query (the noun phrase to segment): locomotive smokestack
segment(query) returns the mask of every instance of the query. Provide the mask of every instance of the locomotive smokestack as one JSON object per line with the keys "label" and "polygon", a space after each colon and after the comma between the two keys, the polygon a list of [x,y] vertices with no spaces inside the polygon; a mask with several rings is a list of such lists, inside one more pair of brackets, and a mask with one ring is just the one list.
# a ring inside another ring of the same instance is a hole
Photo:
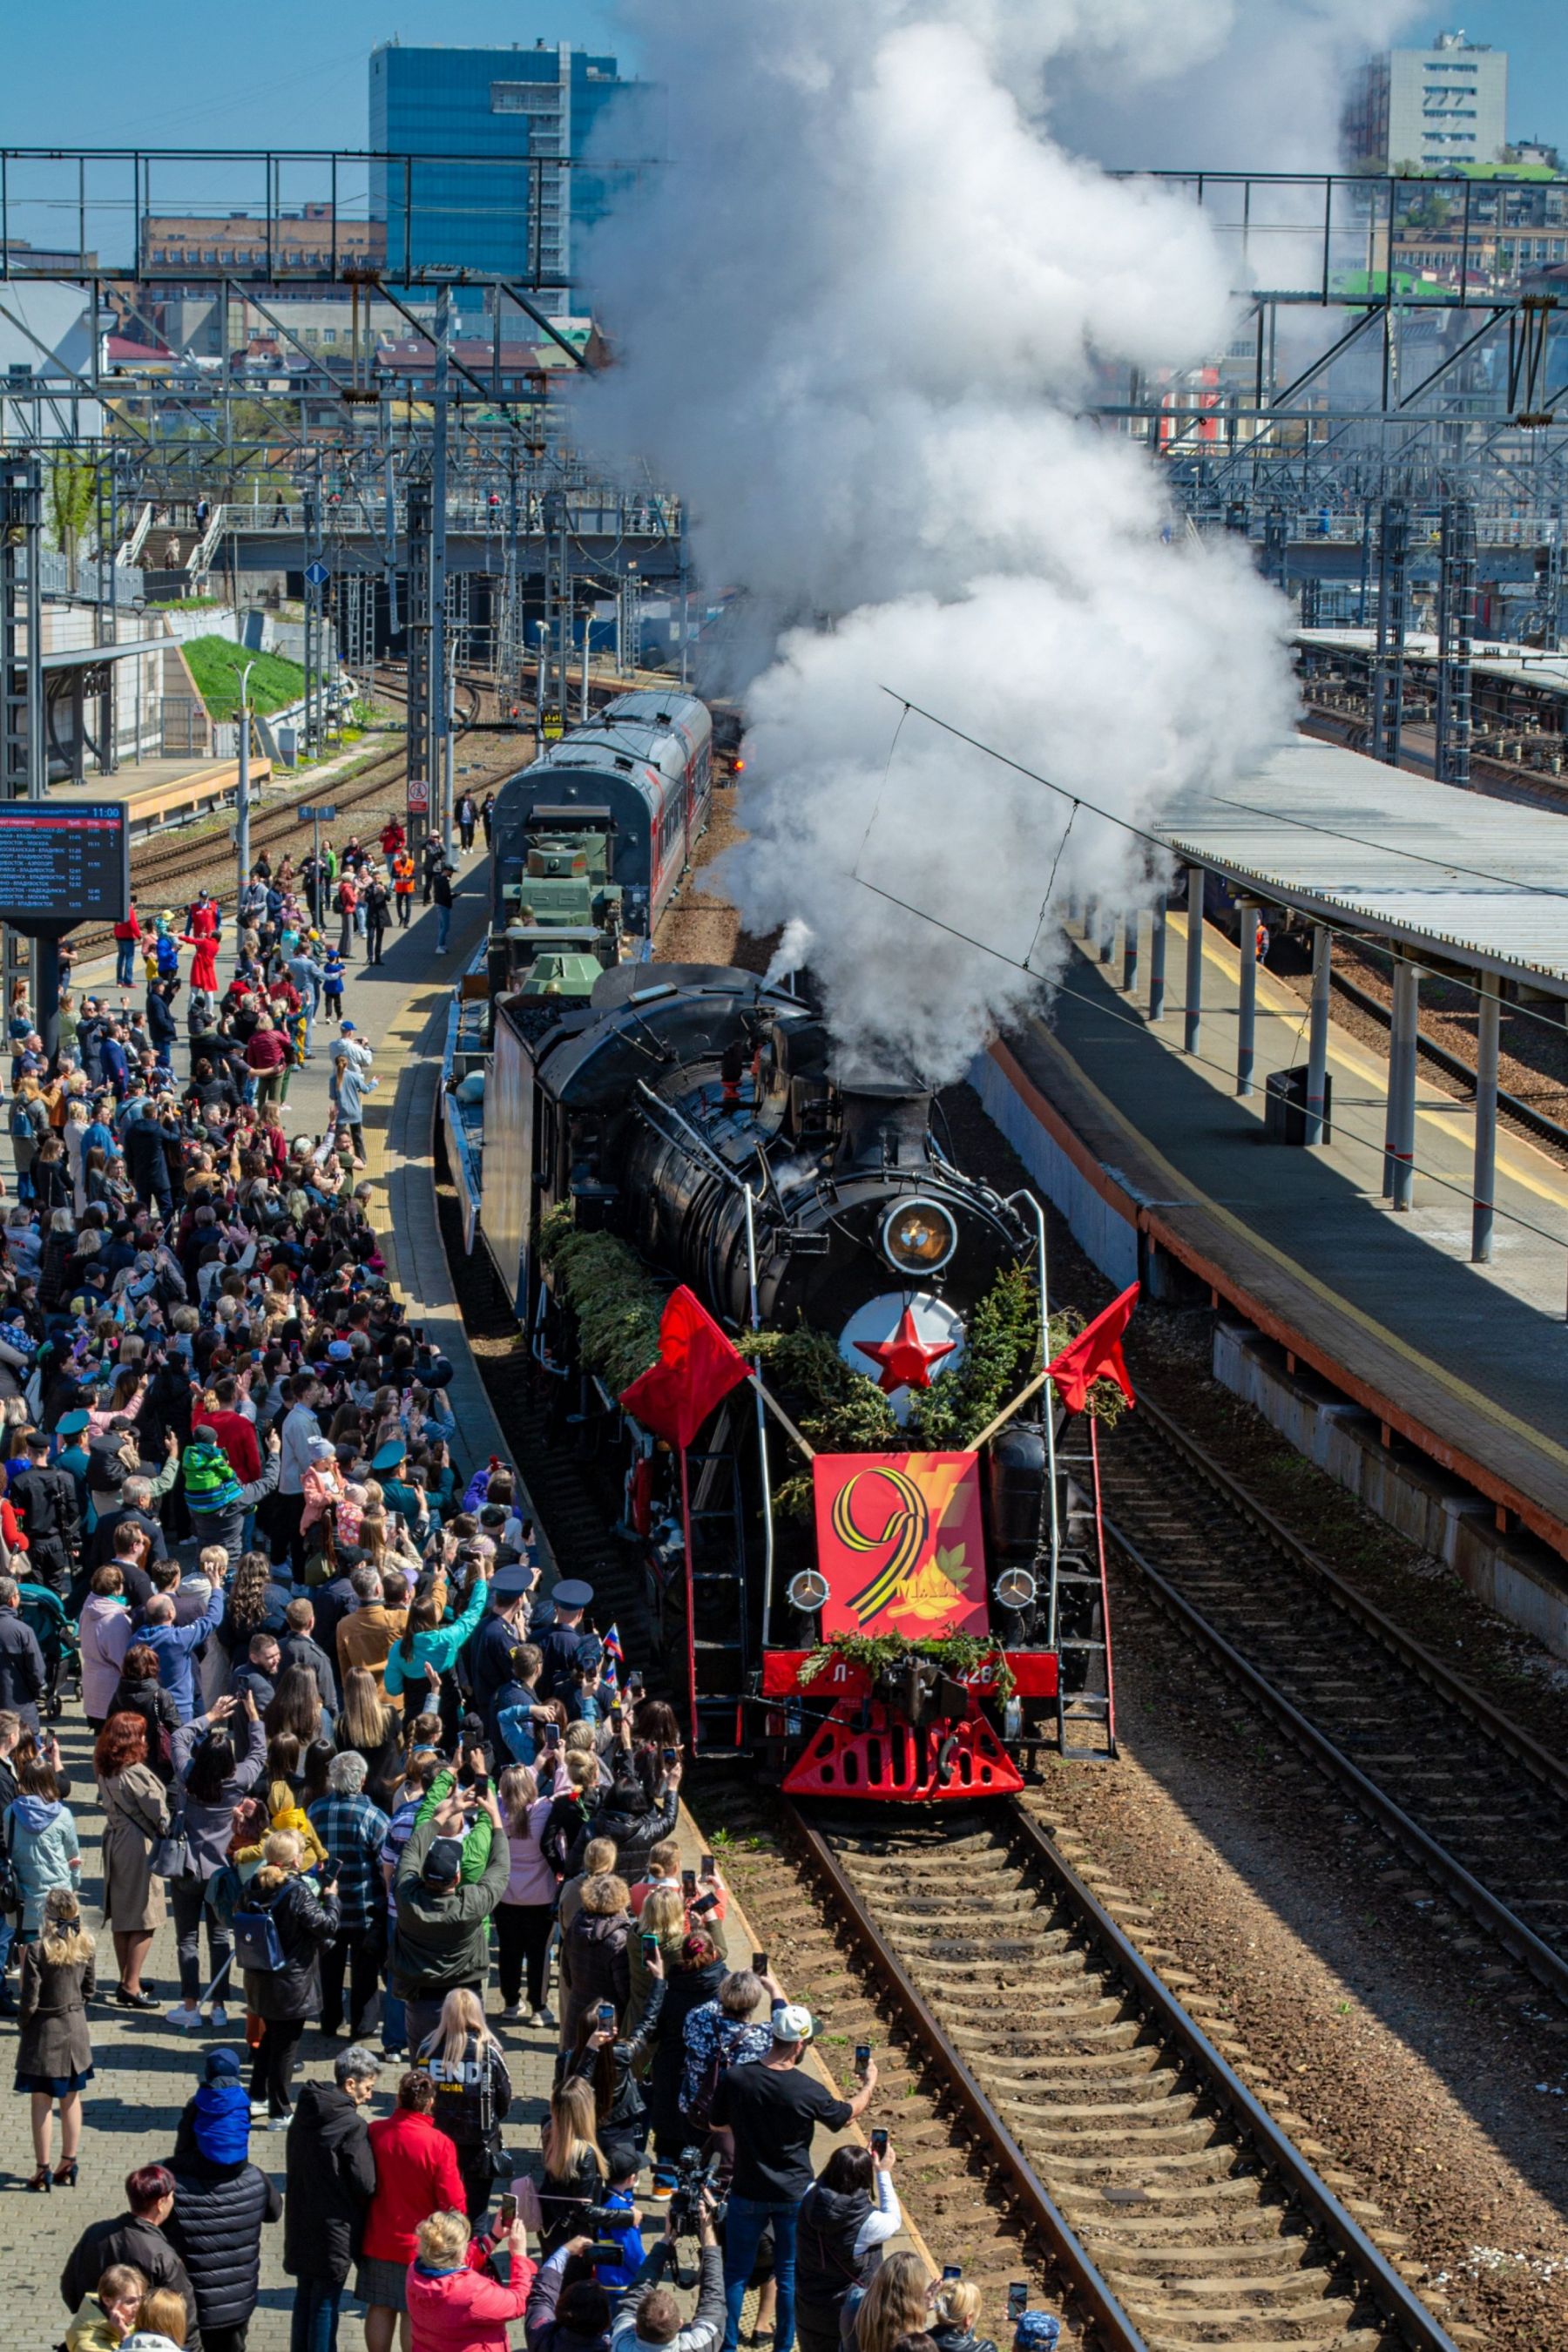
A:
{"label": "locomotive smokestack", "polygon": [[914,1168],[925,1166],[929,1159],[927,1141],[931,1097],[929,1090],[913,1090],[890,1085],[859,1085],[837,1089],[841,1129],[830,1163],[835,1173],[855,1169]]}

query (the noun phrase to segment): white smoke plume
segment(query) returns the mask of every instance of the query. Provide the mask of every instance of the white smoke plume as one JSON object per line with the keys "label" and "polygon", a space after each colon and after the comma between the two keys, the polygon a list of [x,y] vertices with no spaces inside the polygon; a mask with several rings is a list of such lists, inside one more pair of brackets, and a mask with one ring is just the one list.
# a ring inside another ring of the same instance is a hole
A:
{"label": "white smoke plume", "polygon": [[952,1078],[994,1027],[1033,1001],[1061,953],[1054,912],[1070,891],[1131,908],[1154,887],[1143,846],[1057,793],[934,730],[884,693],[925,706],[1057,785],[1140,821],[1175,786],[1231,781],[1289,728],[1293,703],[1282,644],[1287,611],[1234,548],[1192,542],[1168,510],[1156,467],[1128,442],[1079,420],[1104,362],[1190,366],[1223,350],[1231,321],[1228,267],[1200,216],[1180,199],[1070,156],[1045,128],[1052,78],[1093,63],[1100,79],[1196,66],[1226,38],[1229,11],[1184,0],[691,0],[644,10],[629,0],[644,73],[664,85],[669,163],[587,257],[620,364],[597,388],[598,425],[685,494],[703,585],[743,591],[753,645],[743,845],[725,872],[750,929],[805,924],[845,1069]]}

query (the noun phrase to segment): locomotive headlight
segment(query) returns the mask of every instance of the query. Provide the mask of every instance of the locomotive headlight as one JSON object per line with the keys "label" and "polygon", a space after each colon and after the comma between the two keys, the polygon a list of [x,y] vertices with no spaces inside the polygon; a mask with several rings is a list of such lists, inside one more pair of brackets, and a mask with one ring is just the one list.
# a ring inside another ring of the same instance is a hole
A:
{"label": "locomotive headlight", "polygon": [[886,1214],[881,1226],[880,1247],[889,1263],[900,1273],[928,1276],[944,1266],[956,1250],[959,1236],[955,1221],[948,1209],[937,1202],[918,1198],[895,1204]]}
{"label": "locomotive headlight", "polygon": [[1028,1570],[1019,1568],[1011,1568],[1003,1571],[995,1584],[995,1599],[1003,1606],[1016,1611],[1021,1611],[1030,1606],[1037,1598],[1037,1587],[1036,1579]]}
{"label": "locomotive headlight", "polygon": [[805,1613],[814,1613],[826,1604],[829,1590],[826,1579],[817,1570],[810,1569],[798,1572],[786,1586],[786,1596],[791,1607]]}

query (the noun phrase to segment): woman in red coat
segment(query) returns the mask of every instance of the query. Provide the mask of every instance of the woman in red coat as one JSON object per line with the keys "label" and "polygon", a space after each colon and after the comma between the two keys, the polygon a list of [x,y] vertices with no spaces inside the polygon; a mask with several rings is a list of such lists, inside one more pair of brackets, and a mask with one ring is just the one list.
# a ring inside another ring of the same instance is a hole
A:
{"label": "woman in red coat", "polygon": [[364,2330],[367,2352],[391,2352],[399,2315],[405,2312],[407,2273],[416,2253],[416,2230],[431,2214],[447,2209],[465,2210],[465,2193],[453,2142],[432,2119],[437,2090],[428,2072],[415,2068],[401,2078],[395,2112],[368,2126],[378,2187],[367,2212],[356,2279],[356,2293],[365,2305]]}
{"label": "woman in red coat", "polygon": [[218,988],[216,934],[199,930],[194,933],[180,935],[182,944],[189,945],[195,950],[190,977],[192,991],[202,991],[216,995]]}
{"label": "woman in red coat", "polygon": [[515,2221],[506,2244],[510,2268],[510,2284],[503,2286],[478,2264],[484,2249],[471,2243],[468,2221],[461,2211],[443,2210],[426,2219],[417,2228],[417,2252],[406,2277],[406,2305],[410,2324],[412,2352],[509,2352],[508,2322],[523,2315],[535,2274],[534,2265],[526,2257],[526,2233],[521,2221]]}

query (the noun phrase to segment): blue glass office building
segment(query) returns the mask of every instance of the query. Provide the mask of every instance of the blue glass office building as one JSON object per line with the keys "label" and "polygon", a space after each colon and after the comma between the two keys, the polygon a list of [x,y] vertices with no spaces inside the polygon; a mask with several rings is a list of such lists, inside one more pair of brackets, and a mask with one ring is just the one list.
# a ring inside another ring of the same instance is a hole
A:
{"label": "blue glass office building", "polygon": [[565,46],[484,49],[405,47],[393,43],[372,51],[369,76],[369,147],[392,160],[372,166],[372,212],[386,224],[386,271],[394,284],[404,269],[435,266],[506,276],[525,286],[563,290],[583,303],[574,253],[574,234],[599,217],[635,177],[633,171],[583,167],[587,155],[624,163],[644,132],[646,85],[620,79],[616,59]]}

